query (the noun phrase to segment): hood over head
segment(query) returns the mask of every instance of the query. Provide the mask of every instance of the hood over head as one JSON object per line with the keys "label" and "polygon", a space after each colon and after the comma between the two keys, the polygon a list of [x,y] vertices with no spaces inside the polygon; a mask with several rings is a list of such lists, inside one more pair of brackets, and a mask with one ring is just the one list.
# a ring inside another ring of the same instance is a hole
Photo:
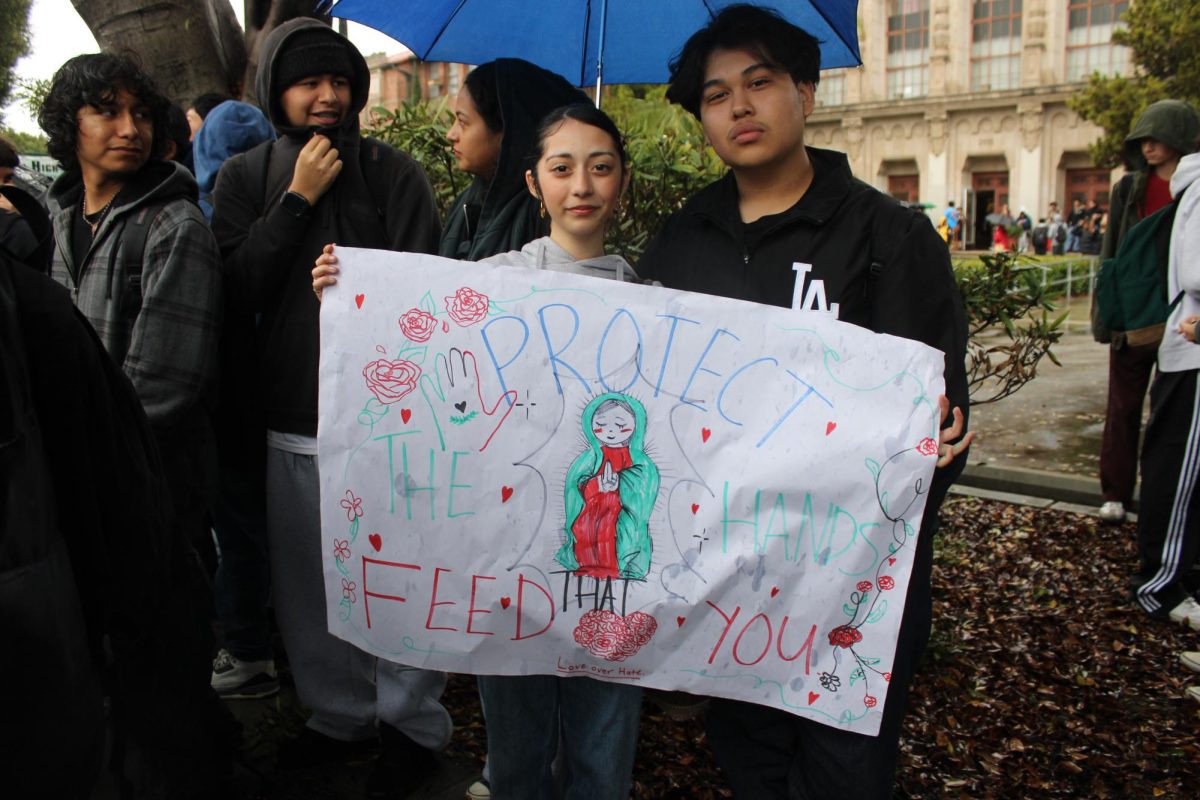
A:
{"label": "hood over head", "polygon": [[1155,138],[1185,156],[1196,151],[1196,137],[1200,132],[1200,117],[1192,106],[1179,100],[1162,100],[1152,104],[1138,117],[1124,143],[1124,154],[1131,169],[1144,169],[1148,166],[1141,152],[1141,139]]}
{"label": "hood over head", "polygon": [[484,218],[490,205],[505,203],[515,192],[527,192],[524,175],[530,165],[528,160],[534,145],[537,129],[542,119],[550,112],[564,105],[591,102],[587,96],[561,76],[521,59],[503,58],[495,60],[496,88],[500,114],[504,127],[496,173],[484,204]]}
{"label": "hood over head", "polygon": [[[24,259],[25,263],[41,272],[48,272],[53,249],[53,238],[50,218],[46,210],[36,198],[14,185],[0,185],[0,192],[12,205],[28,225],[38,245],[37,249]],[[0,240],[0,249],[7,249],[4,242]]]}
{"label": "hood over head", "polygon": [[[370,84],[369,71],[364,58],[352,43],[328,26],[315,19],[303,17],[290,20],[274,28],[263,41],[255,87],[259,105],[280,134],[300,138],[308,138],[311,129],[290,126],[279,101],[283,91],[300,79],[315,74],[345,74],[351,84],[351,107],[337,132],[358,136],[358,114],[366,106]],[[331,139],[343,138],[335,135]]]}
{"label": "hood over head", "polygon": [[263,142],[275,139],[276,135],[271,123],[257,107],[240,101],[230,100],[217,105],[209,114],[193,143],[196,175],[202,194],[211,193],[215,184],[217,172],[225,161],[233,156],[246,151]]}

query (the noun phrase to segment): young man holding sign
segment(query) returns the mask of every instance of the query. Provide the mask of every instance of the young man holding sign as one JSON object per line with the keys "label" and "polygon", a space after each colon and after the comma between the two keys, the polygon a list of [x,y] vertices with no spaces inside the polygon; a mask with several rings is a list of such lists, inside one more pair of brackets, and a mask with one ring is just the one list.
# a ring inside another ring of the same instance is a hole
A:
{"label": "young man holding sign", "polygon": [[[965,410],[968,402],[964,357],[967,334],[962,300],[952,274],[947,249],[924,214],[911,211],[852,176],[844,154],[805,147],[804,131],[819,77],[819,42],[766,9],[733,5],[692,36],[672,64],[668,98],[697,116],[713,149],[731,169],[729,174],[702,190],[670,218],[639,264],[639,273],[674,288],[830,314],[843,321],[928,344],[946,354],[945,383],[950,405]],[[930,488],[879,735],[870,738],[761,705],[714,698],[707,725],[712,746],[738,797],[889,798],[909,682],[928,638],[931,623],[930,574],[938,508],[963,462],[959,458],[952,467],[939,469]],[[958,445],[942,444],[938,465],[948,464],[970,441],[966,436]],[[942,438],[958,436],[958,421]]]}

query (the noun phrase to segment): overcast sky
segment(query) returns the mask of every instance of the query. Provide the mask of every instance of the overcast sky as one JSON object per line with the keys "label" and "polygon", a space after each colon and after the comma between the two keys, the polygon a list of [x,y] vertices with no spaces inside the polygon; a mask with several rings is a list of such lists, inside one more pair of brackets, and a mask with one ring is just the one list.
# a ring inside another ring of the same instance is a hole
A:
{"label": "overcast sky", "polygon": [[[16,63],[16,73],[22,79],[48,79],[63,62],[73,56],[98,50],[95,40],[69,0],[34,0],[30,16],[31,53]],[[349,37],[363,53],[386,52],[393,53],[403,49],[401,45],[390,38],[368,28],[350,22]],[[5,124],[16,130],[31,133],[40,133],[35,121],[28,116],[21,104],[14,102],[4,108]],[[244,4],[239,0],[231,0],[231,5],[240,21]]]}

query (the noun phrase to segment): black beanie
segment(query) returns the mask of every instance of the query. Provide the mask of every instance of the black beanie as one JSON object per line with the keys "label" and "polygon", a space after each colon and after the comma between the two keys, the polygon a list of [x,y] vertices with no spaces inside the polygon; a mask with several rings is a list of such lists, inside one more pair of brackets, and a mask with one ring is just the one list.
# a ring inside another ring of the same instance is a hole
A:
{"label": "black beanie", "polygon": [[331,36],[330,32],[319,29],[301,30],[288,38],[282,51],[277,57],[272,81],[275,97],[300,80],[314,75],[327,74],[339,75],[354,80],[354,72],[350,55],[347,51],[348,42],[336,35]]}

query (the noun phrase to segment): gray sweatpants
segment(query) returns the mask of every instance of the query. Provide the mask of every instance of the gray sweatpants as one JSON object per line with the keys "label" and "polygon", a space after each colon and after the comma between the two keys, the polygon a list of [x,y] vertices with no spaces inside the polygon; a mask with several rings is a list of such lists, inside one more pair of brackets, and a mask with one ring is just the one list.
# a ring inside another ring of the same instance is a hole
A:
{"label": "gray sweatpants", "polygon": [[441,750],[449,741],[453,723],[439,700],[446,683],[445,673],[410,668],[377,658],[328,633],[322,562],[317,458],[268,447],[267,476],[268,539],[274,608],[301,703],[313,712],[307,726],[338,740],[353,741],[375,737],[377,720],[390,724],[424,747]]}

